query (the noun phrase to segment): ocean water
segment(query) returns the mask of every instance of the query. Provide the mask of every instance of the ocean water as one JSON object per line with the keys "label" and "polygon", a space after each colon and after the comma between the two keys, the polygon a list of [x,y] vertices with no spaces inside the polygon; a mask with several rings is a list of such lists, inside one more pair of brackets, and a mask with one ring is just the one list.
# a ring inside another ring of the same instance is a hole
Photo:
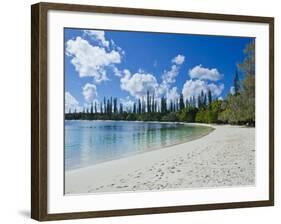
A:
{"label": "ocean water", "polygon": [[129,156],[136,154],[150,151],[173,145],[178,144],[202,137],[212,131],[212,127],[198,126],[176,123],[143,122],[125,121],[97,121],[75,120],[65,120],[65,148],[64,152],[65,162],[65,169],[68,170],[85,167],[107,161]]}

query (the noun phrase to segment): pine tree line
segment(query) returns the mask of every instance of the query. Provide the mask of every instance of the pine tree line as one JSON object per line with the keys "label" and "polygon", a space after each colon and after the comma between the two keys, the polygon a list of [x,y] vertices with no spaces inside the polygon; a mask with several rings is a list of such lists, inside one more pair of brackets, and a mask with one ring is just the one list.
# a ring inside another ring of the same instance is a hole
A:
{"label": "pine tree line", "polygon": [[[208,104],[212,103],[212,94],[209,89],[207,93],[202,90],[200,94],[198,95],[197,99],[193,96],[188,99],[184,99],[183,93],[179,95],[181,96],[177,99],[172,100],[168,100],[164,97],[161,97],[160,104],[156,101],[154,93],[152,96],[148,90],[146,96],[146,101],[144,101],[144,97],[140,99],[133,103],[132,107],[127,107],[125,110],[123,103],[119,102],[119,106],[117,98],[111,98],[113,97],[108,98],[104,97],[103,101],[99,102],[95,101],[96,102],[91,103],[90,108],[86,108],[84,107],[82,112],[77,112],[76,108],[74,111],[69,110],[67,114],[75,114],[79,113],[88,114],[104,114],[108,115],[115,114],[121,114],[125,112],[130,113],[136,114],[153,113],[161,113],[176,112],[181,110],[185,108],[192,107],[203,108],[207,106]],[[100,105],[98,111],[98,104]]]}

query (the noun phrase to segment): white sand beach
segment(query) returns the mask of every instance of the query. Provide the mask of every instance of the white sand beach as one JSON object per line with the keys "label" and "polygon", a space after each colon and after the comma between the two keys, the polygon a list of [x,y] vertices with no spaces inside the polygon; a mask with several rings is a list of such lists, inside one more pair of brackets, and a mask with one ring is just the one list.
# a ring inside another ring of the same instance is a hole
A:
{"label": "white sand beach", "polygon": [[190,188],[251,185],[255,184],[255,128],[225,125],[212,125],[216,129],[209,134],[199,139],[165,148],[99,164],[84,168],[72,170],[65,173],[65,194],[75,194],[124,191],[136,191],[157,190],[181,188]]}

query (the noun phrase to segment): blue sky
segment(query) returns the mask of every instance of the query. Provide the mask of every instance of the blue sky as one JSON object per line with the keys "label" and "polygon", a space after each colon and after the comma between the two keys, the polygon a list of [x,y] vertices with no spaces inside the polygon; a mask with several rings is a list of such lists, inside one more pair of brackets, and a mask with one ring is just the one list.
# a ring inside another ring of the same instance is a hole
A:
{"label": "blue sky", "polygon": [[[210,89],[215,97],[224,98],[229,92],[232,86],[237,63],[243,61],[244,57],[243,50],[247,44],[251,42],[254,38],[240,37],[208,36],[198,35],[138,32],[91,30],[65,28],[64,32],[65,52],[65,109],[80,110],[84,107],[88,107],[92,101],[99,101],[106,97],[117,97],[119,102],[129,106],[135,101],[145,95],[147,90],[154,93],[156,98],[164,96],[168,99],[175,99],[182,93],[187,99],[191,96]],[[244,75],[239,73],[240,79]]]}

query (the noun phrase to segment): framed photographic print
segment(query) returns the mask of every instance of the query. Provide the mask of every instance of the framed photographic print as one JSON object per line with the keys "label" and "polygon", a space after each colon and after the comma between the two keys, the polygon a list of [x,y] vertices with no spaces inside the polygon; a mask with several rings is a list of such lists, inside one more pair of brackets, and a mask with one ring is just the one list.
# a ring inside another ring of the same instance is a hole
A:
{"label": "framed photographic print", "polygon": [[39,221],[50,220],[145,214],[250,207],[274,205],[274,18],[262,17],[171,11],[48,3],[32,4],[32,75],[32,200],[31,217]]}

